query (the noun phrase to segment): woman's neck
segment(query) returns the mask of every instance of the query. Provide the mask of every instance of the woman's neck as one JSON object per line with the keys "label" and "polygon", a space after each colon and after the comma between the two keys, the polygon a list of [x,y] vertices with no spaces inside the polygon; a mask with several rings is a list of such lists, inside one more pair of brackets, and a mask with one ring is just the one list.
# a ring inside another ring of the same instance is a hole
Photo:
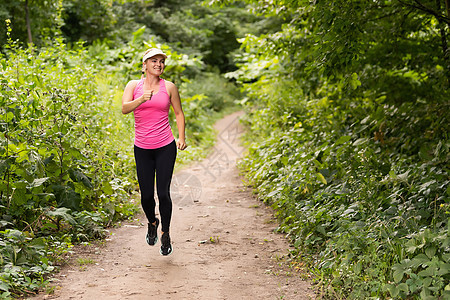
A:
{"label": "woman's neck", "polygon": [[146,83],[150,85],[150,86],[159,84],[160,79],[159,76],[149,75],[147,72],[145,79]]}

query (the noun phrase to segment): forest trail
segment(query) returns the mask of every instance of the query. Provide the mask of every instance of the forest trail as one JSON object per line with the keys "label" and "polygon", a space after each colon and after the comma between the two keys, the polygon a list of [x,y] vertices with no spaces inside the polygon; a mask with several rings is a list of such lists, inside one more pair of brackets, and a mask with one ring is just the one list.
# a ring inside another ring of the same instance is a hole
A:
{"label": "forest trail", "polygon": [[54,293],[49,295],[41,294],[31,299],[134,299],[283,299],[315,299],[310,283],[302,279],[304,274],[296,268],[287,264],[283,258],[288,252],[289,244],[284,236],[273,231],[277,227],[272,211],[255,198],[251,191],[243,186],[236,164],[244,149],[239,146],[239,137],[242,132],[238,112],[227,116],[216,123],[215,128],[218,133],[218,139],[213,151],[205,160],[191,165],[177,172],[174,176],[172,184],[173,215],[171,229],[171,235],[174,251],[170,256],[164,257],[159,254],[160,241],[153,247],[147,245],[145,239],[147,227],[143,214],[137,219],[111,231],[111,236],[100,246],[89,252],[78,254],[78,261],[91,262],[80,265],[74,262],[65,267],[56,275]]}

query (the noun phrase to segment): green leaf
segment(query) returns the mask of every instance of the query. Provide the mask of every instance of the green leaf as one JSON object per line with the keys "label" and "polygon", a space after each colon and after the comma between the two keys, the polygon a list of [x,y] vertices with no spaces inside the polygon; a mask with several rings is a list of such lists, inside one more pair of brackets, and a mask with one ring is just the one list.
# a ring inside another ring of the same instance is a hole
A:
{"label": "green leaf", "polygon": [[29,188],[33,188],[41,186],[41,185],[49,179],[49,177],[44,177],[46,178],[42,178],[34,179],[33,181],[29,186]]}
{"label": "green leaf", "polygon": [[353,146],[357,146],[367,143],[369,139],[367,138],[360,138],[356,140],[353,144]]}
{"label": "green leaf", "polygon": [[53,185],[52,188],[54,191],[55,196],[59,207],[63,207],[68,208],[74,210],[79,210],[80,208],[81,198],[79,194],[74,191],[74,190],[67,186],[57,185]]}
{"label": "green leaf", "polygon": [[14,120],[14,114],[12,112],[8,112],[6,115],[6,119],[5,121],[9,123],[9,121],[10,123],[13,118]]}
{"label": "green leaf", "polygon": [[324,176],[320,173],[316,173],[317,178],[322,182],[322,183],[327,184],[327,181]]}
{"label": "green leaf", "polygon": [[353,268],[355,273],[358,274],[360,274],[362,270],[362,263],[360,262],[356,262],[358,263],[354,264]]}
{"label": "green leaf", "polygon": [[335,145],[340,145],[345,143],[351,139],[351,137],[349,136],[341,136],[335,143]]}
{"label": "green leaf", "polygon": [[102,192],[106,195],[112,195],[114,192],[110,183],[106,181],[104,183],[103,181],[102,188]]}
{"label": "green leaf", "polygon": [[411,261],[411,266],[413,267],[417,267],[421,265],[426,266],[424,265],[428,265],[431,261],[425,254],[421,253],[414,257]]}
{"label": "green leaf", "polygon": [[27,188],[26,190],[27,184],[27,182],[25,181],[14,182],[15,187],[14,192],[14,193],[12,197],[12,203],[13,203],[18,206],[24,205],[27,201],[29,197],[27,194]]}
{"label": "green leaf", "polygon": [[425,269],[419,272],[418,275],[424,277],[434,276],[437,271],[438,270],[436,266],[430,266]]}
{"label": "green leaf", "polygon": [[54,217],[59,217],[63,219],[69,223],[70,224],[76,224],[76,222],[75,220],[70,213],[70,209],[68,208],[62,207],[60,208],[56,208],[55,210],[47,211],[46,214],[47,216]]}
{"label": "green leaf", "polygon": [[93,186],[90,179],[82,172],[80,170],[74,169],[70,169],[69,172],[73,178],[73,180],[77,182],[81,182],[84,186],[90,189],[94,188],[93,187]]}
{"label": "green leaf", "polygon": [[321,225],[317,225],[316,228],[317,231],[323,235],[327,235],[326,234],[325,228]]}
{"label": "green leaf", "polygon": [[400,290],[397,286],[390,284],[387,286],[387,290],[389,291],[391,297],[395,298],[396,297],[397,297],[400,291]]}
{"label": "green leaf", "polygon": [[409,292],[409,289],[408,284],[404,283],[400,283],[398,286],[399,290],[404,292],[407,293]]}
{"label": "green leaf", "polygon": [[6,282],[2,281],[0,281],[0,290],[7,292],[8,292],[10,287]]}
{"label": "green leaf", "polygon": [[358,76],[356,73],[353,73],[349,82],[352,89],[355,89],[361,85],[361,82],[359,81]]}
{"label": "green leaf", "polygon": [[400,269],[395,269],[397,270],[394,270],[393,274],[393,278],[395,283],[400,283],[398,282],[402,281],[404,273],[404,270]]}
{"label": "green leaf", "polygon": [[429,257],[427,258],[432,259],[436,253],[436,248],[434,247],[429,247],[425,249],[425,254]]}
{"label": "green leaf", "polygon": [[428,287],[432,284],[433,278],[431,277],[427,277],[423,279],[422,283],[423,287]]}
{"label": "green leaf", "polygon": [[450,263],[448,263],[440,262],[439,267],[439,272],[438,270],[437,275],[442,276],[443,276],[450,273]]}

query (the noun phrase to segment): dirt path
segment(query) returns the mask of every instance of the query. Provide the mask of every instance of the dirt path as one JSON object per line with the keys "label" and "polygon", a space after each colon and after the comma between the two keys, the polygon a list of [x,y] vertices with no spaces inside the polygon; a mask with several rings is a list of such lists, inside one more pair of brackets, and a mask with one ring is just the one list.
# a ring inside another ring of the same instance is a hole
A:
{"label": "dirt path", "polygon": [[159,254],[159,243],[152,248],[145,243],[146,221],[142,218],[112,231],[111,238],[106,241],[105,245],[86,255],[83,265],[74,264],[62,270],[57,279],[54,294],[38,296],[32,299],[137,299],[298,299],[313,299],[314,295],[309,283],[303,281],[301,273],[294,268],[288,268],[281,258],[288,253],[289,245],[283,235],[274,233],[276,225],[270,209],[266,208],[252,195],[251,191],[244,188],[235,165],[243,150],[238,144],[238,137],[242,130],[238,122],[239,113],[234,113],[219,121],[216,125],[218,140],[213,153],[206,159],[179,172],[173,177],[172,196],[174,206],[171,233],[174,250],[172,255],[164,257]]}

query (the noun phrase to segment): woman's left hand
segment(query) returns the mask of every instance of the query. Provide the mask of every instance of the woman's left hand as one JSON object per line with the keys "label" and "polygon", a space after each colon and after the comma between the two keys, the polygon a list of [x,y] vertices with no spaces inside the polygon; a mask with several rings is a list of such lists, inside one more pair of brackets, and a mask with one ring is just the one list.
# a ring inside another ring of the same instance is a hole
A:
{"label": "woman's left hand", "polygon": [[183,150],[187,148],[187,146],[185,140],[180,139],[175,143],[177,144],[177,148],[181,150]]}

